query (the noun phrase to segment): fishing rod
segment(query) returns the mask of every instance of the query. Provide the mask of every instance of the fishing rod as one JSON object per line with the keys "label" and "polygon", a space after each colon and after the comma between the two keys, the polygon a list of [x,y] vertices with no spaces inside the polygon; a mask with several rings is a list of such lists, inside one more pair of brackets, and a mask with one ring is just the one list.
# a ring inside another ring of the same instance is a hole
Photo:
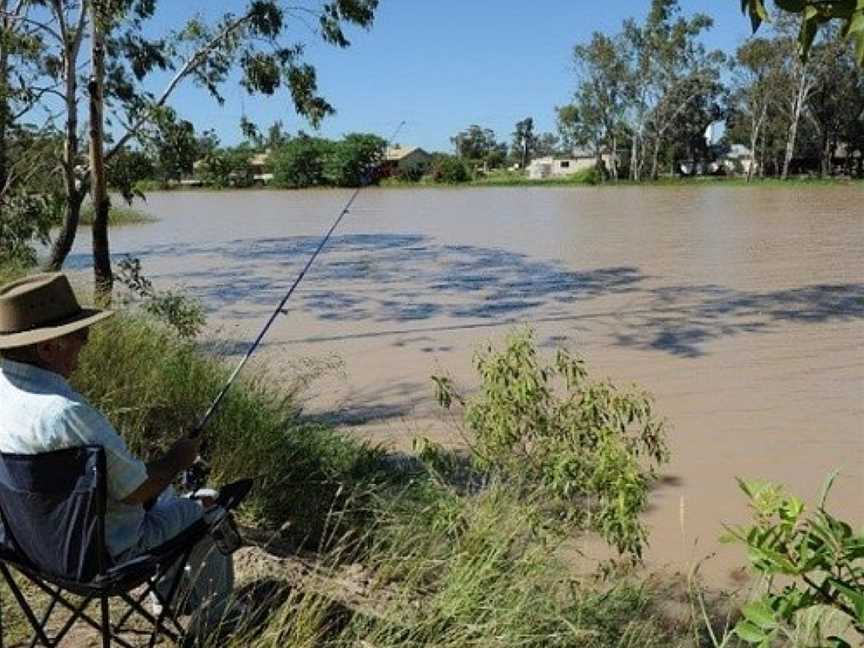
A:
{"label": "fishing rod", "polygon": [[[224,398],[240,373],[260,344],[272,325],[280,314],[287,314],[286,305],[314,262],[344,218],[349,212],[358,195],[370,182],[362,183],[355,189],[307,262],[279,303],[256,338],[253,342],[205,413],[192,430],[189,436],[194,439],[200,436],[209,422],[217,411]],[[385,152],[405,123],[404,119],[398,125],[385,144]]]}

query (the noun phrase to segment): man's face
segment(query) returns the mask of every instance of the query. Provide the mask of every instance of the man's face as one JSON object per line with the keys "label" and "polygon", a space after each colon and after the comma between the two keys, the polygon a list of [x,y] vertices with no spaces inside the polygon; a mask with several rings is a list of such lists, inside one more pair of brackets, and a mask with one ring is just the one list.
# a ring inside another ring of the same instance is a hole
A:
{"label": "man's face", "polygon": [[37,346],[38,353],[46,368],[67,378],[77,369],[80,352],[89,339],[89,330],[85,328],[55,339],[46,341]]}

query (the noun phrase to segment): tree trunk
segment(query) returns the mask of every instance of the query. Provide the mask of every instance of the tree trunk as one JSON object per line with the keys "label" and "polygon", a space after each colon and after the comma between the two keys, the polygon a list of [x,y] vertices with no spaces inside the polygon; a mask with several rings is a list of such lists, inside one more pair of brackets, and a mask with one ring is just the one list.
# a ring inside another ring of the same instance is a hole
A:
{"label": "tree trunk", "polygon": [[611,172],[612,178],[614,182],[617,182],[619,177],[618,171],[617,156],[617,137],[613,135],[611,143],[611,151],[610,156]]}
{"label": "tree trunk", "polygon": [[766,106],[764,106],[758,118],[752,121],[752,125],[750,143],[750,149],[751,153],[750,158],[750,162],[746,176],[746,182],[751,182],[756,164],[756,152],[759,141],[760,130],[766,113]]}
{"label": "tree trunk", "polygon": [[[5,44],[5,38],[0,38],[0,204],[2,204],[2,198],[5,193],[8,175],[7,134],[11,112],[8,96],[9,58],[9,51]],[[10,18],[6,17],[7,0],[0,0],[0,13],[4,16],[0,25],[3,35],[11,28]]]}
{"label": "tree trunk", "polygon": [[660,138],[659,136],[655,138],[652,156],[651,180],[657,180],[658,176],[659,151],[660,147]]}
{"label": "tree trunk", "polygon": [[110,205],[107,190],[107,183],[104,160],[104,107],[103,94],[105,49],[104,45],[102,0],[94,0],[91,6],[91,26],[92,30],[91,43],[91,75],[88,85],[89,98],[90,142],[91,197],[94,209],[94,218],[92,228],[92,241],[94,268],[95,293],[99,302],[105,305],[110,304],[113,282],[108,235],[108,214]]}
{"label": "tree trunk", "polygon": [[639,182],[639,171],[638,167],[639,151],[639,144],[640,138],[638,130],[633,136],[631,150],[630,173],[630,179],[635,182]]}
{"label": "tree trunk", "polygon": [[827,133],[828,128],[823,136],[823,142],[821,156],[820,173],[820,177],[828,177],[832,175],[832,167],[833,151],[834,149],[831,137]]}
{"label": "tree trunk", "polygon": [[797,137],[797,133],[800,119],[807,93],[807,87],[809,83],[807,65],[802,66],[801,76],[793,105],[792,119],[787,140],[782,173],[780,178],[784,180],[788,178],[791,162],[794,155]]}
{"label": "tree trunk", "polygon": [[64,52],[64,93],[66,108],[66,120],[64,150],[62,167],[66,202],[63,225],[53,244],[49,259],[46,263],[46,269],[55,272],[61,270],[66,259],[72,248],[76,236],[80,218],[80,211],[85,193],[84,187],[80,186],[76,174],[76,167],[79,163],[78,115],[77,110],[77,61],[87,7],[87,3],[82,3],[80,8],[81,16],[76,34],[69,34],[64,30],[63,34],[66,44]]}

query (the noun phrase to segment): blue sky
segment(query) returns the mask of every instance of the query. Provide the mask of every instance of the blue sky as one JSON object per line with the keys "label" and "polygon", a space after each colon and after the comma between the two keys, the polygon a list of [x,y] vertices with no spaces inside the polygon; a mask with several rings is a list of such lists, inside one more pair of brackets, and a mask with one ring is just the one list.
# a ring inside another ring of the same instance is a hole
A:
{"label": "blue sky", "polygon": [[[515,122],[531,115],[538,131],[554,130],[554,106],[568,102],[576,85],[571,60],[572,46],[588,39],[593,31],[616,32],[625,17],[643,18],[651,2],[646,0],[381,0],[373,29],[351,31],[352,46],[343,50],[317,42],[303,26],[296,31],[297,37],[307,42],[307,59],[318,68],[319,89],[338,111],[323,123],[320,131],[324,136],[337,138],[350,131],[374,132],[387,138],[401,120],[407,122],[396,139],[404,145],[418,145],[430,150],[452,150],[449,138],[472,123],[493,129],[500,140],[509,140]],[[295,115],[285,92],[273,97],[250,96],[234,83],[224,90],[226,102],[221,108],[202,91],[185,84],[170,103],[199,129],[214,128],[226,145],[240,141],[239,122],[242,115],[265,127],[280,118],[289,131],[311,128]],[[738,0],[681,0],[685,14],[701,11],[714,16],[715,24],[704,40],[708,46],[733,51],[750,33],[749,21],[740,13]],[[195,11],[213,19],[226,10],[240,11],[242,0],[167,0],[156,19],[158,26],[178,27]]]}

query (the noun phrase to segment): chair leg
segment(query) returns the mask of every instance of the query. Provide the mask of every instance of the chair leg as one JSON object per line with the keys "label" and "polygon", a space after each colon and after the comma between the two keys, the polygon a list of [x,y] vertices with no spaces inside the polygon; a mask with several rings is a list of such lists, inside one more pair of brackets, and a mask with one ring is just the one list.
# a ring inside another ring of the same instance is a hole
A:
{"label": "chair leg", "polygon": [[[54,638],[55,644],[60,644],[62,640],[79,618],[84,618],[82,615],[93,599],[88,597],[83,600],[75,609],[69,609],[72,613],[64,625]],[[63,604],[63,598],[58,596],[58,600]]]}
{"label": "chair leg", "polygon": [[[40,622],[40,626],[44,628],[47,624],[54,609],[55,609],[61,589],[58,587],[53,595],[51,600],[44,613]],[[29,648],[35,648],[39,637],[34,636],[29,644]],[[60,639],[55,637],[55,642],[59,643]]]}
{"label": "chair leg", "polygon": [[19,606],[24,613],[39,640],[47,647],[50,648],[54,645],[49,639],[40,625],[35,615],[23,596],[20,590],[8,570],[5,564],[0,563],[0,570]]}
{"label": "chair leg", "polygon": [[4,636],[3,615],[3,599],[0,595],[0,648],[4,648]]}
{"label": "chair leg", "polygon": [[107,596],[102,596],[100,600],[101,606],[102,630],[102,644],[103,648],[110,648],[111,640],[111,629],[109,605]]}

